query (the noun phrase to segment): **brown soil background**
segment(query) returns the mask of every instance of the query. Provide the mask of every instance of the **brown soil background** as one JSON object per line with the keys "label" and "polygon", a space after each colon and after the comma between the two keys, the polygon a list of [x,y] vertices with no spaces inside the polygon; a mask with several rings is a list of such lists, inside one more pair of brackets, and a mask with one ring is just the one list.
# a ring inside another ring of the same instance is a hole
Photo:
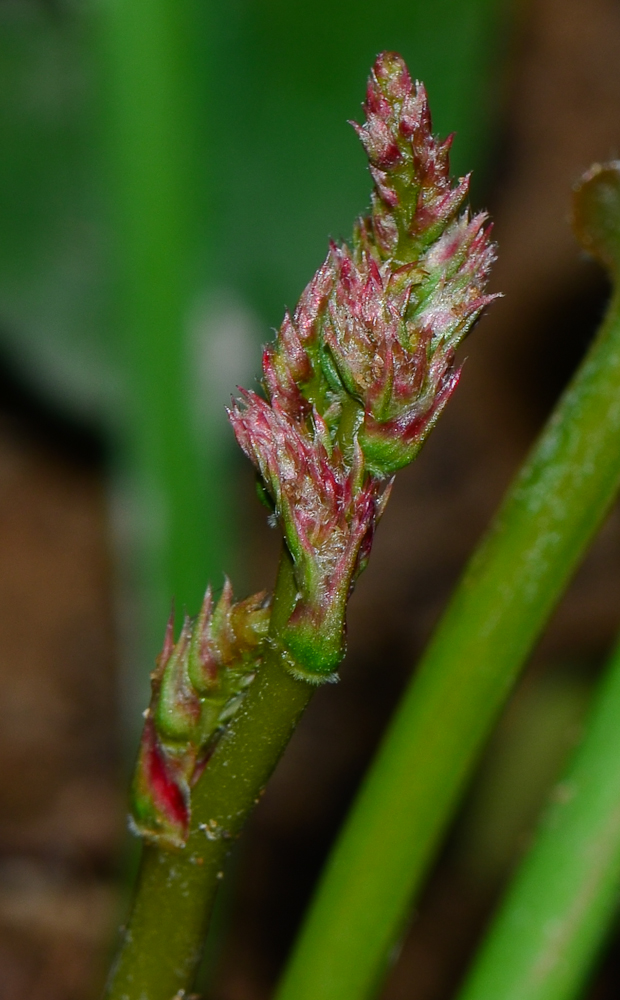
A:
{"label": "brown soil background", "polygon": [[[219,918],[227,930],[219,959],[208,973],[212,1000],[267,1000],[316,874],[399,694],[459,572],[544,417],[581,356],[604,307],[606,286],[598,270],[579,253],[568,223],[569,190],[582,171],[597,159],[609,159],[620,150],[620,5],[614,0],[533,0],[524,8],[507,75],[507,113],[498,145],[498,167],[487,195],[501,254],[492,282],[505,293],[471,339],[462,385],[419,461],[402,475],[378,536],[371,566],[353,598],[349,622],[350,650],[340,686],[318,692],[238,849]],[[111,562],[103,465],[34,407],[10,400],[0,401],[0,967],[0,1000],[81,1000],[98,994],[119,909],[125,798],[120,779]],[[483,879],[464,863],[457,826],[425,894],[384,994],[386,1000],[447,1000],[460,977],[508,869],[505,864]],[[620,515],[615,510],[549,627],[527,673],[534,680],[558,664],[578,662],[585,677],[596,673],[620,620]],[[248,508],[255,588],[264,586],[274,560],[274,545],[255,506]],[[589,992],[590,1000],[617,997],[620,984],[620,947],[612,940]]]}

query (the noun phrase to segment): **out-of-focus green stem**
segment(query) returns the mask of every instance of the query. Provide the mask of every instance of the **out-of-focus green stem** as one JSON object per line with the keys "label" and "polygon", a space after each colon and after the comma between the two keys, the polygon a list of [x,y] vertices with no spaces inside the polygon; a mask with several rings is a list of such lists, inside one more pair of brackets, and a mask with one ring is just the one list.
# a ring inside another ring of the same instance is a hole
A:
{"label": "out-of-focus green stem", "polygon": [[198,608],[209,575],[216,581],[222,572],[224,503],[218,457],[203,454],[197,434],[188,327],[197,283],[198,243],[202,219],[199,174],[200,92],[201,82],[194,55],[198,25],[193,0],[106,0],[101,6],[103,64],[107,88],[109,158],[113,183],[113,214],[120,279],[121,323],[127,364],[131,424],[126,442],[129,477],[139,496],[138,529],[144,536],[142,581],[151,592],[151,624],[159,631],[173,594],[179,607]]}
{"label": "out-of-focus green stem", "polygon": [[330,858],[279,991],[277,1000],[361,1000],[373,994],[384,974],[411,907],[491,727],[520,669],[583,553],[607,511],[620,483],[620,302],[616,294],[600,333],[504,502],[489,533],[469,565],[405,695]]}
{"label": "out-of-focus green stem", "polygon": [[537,839],[520,868],[461,993],[458,1000],[571,1000],[579,995],[616,910],[620,885],[620,650],[618,646],[599,691],[583,739],[565,775],[553,792],[553,801],[542,822]]}
{"label": "out-of-focus green stem", "polygon": [[[462,1000],[521,1000],[569,1000],[579,992],[616,907],[620,882],[620,648],[618,646],[592,713],[589,728],[539,832],[538,839],[515,880],[462,994]],[[574,226],[582,243],[608,267],[617,289],[620,284],[620,161],[594,165],[583,177],[574,194]],[[612,339],[618,318],[618,292],[607,323]]]}
{"label": "out-of-focus green stem", "polygon": [[193,793],[190,836],[183,851],[166,850],[153,846],[145,846],[131,916],[124,931],[120,952],[110,978],[107,1000],[170,1000],[180,991],[190,991],[201,952],[215,894],[222,877],[225,857],[290,738],[299,717],[315,689],[307,682],[295,680],[284,667],[276,638],[294,607],[296,590],[290,557],[284,550],[275,591],[270,630],[272,642],[238,712],[226,730]]}

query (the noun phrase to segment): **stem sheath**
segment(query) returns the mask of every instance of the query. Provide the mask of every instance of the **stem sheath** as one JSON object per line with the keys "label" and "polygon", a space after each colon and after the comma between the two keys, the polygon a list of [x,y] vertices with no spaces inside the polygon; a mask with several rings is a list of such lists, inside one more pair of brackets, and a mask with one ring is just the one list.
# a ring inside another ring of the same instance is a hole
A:
{"label": "stem sheath", "polygon": [[277,996],[279,1000],[359,1000],[373,995],[384,975],[411,908],[486,739],[520,669],[610,505],[620,484],[620,301],[616,293],[598,337],[551,418],[464,575],[404,697],[331,856]]}

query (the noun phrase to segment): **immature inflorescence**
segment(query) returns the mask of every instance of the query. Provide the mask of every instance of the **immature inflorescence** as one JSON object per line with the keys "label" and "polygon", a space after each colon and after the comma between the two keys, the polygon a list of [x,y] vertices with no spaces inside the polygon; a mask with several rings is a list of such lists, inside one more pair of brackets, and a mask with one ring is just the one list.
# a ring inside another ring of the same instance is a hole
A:
{"label": "immature inflorescence", "polygon": [[494,254],[484,213],[471,217],[463,206],[470,186],[467,176],[453,185],[449,173],[450,138],[442,142],[434,139],[424,86],[413,83],[401,57],[385,52],[375,62],[368,85],[365,124],[354,126],[368,154],[374,185],[371,213],[356,224],[351,246],[331,244],[327,258],[305,290],[293,315],[286,315],[274,343],[264,349],[263,383],[266,399],[245,390],[229,413],[239,444],[254,463],[273,506],[293,562],[298,595],[282,640],[292,672],[315,682],[332,677],[344,651],[345,606],[356,577],[366,564],[377,522],[385,506],[393,474],[415,457],[458,382],[459,372],[453,368],[456,349],[492,298],[484,291]]}
{"label": "immature inflorescence", "polygon": [[292,563],[297,592],[286,625],[268,638],[270,608],[263,593],[235,605],[229,582],[215,608],[209,589],[197,620],[186,620],[175,644],[171,618],[155,673],[134,783],[133,828],[167,846],[183,847],[189,830],[191,789],[204,768],[221,732],[238,708],[268,643],[295,676],[316,683],[333,678],[344,651],[346,601],[368,559],[375,529],[387,501],[394,473],[415,457],[460,377],[453,365],[455,351],[491,297],[483,293],[494,253],[483,213],[472,218],[463,206],[468,190],[468,177],[451,185],[448,160],[450,142],[433,139],[424,86],[412,83],[402,58],[386,52],[377,58],[368,84],[365,125],[355,127],[368,154],[374,185],[371,213],[357,222],[350,246],[331,243],[327,258],[303,293],[292,315],[287,313],[276,338],[263,353],[263,396],[242,389],[229,414],[238,442],[257,467],[263,490],[280,524]]}
{"label": "immature inflorescence", "polygon": [[152,694],[143,732],[133,786],[132,824],[137,833],[168,846],[182,847],[186,840],[190,818],[190,795],[192,787],[204,768],[223,728],[236,711],[245,690],[253,678],[260,661],[261,647],[268,630],[270,609],[266,594],[261,593],[241,602],[234,602],[230,583],[227,579],[221,597],[215,606],[209,587],[198,617],[193,621],[186,617],[178,641],[174,642],[174,615],[170,617],[162,650],[151,678]]}

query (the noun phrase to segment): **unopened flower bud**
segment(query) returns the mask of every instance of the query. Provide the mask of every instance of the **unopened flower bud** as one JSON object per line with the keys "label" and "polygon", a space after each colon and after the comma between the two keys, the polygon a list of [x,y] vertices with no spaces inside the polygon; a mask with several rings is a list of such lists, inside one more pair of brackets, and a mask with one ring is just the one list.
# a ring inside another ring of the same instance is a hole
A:
{"label": "unopened flower bud", "polygon": [[187,836],[190,818],[190,790],[202,771],[220,733],[237,709],[260,661],[261,647],[268,630],[270,611],[264,592],[239,603],[233,603],[231,585],[227,579],[219,602],[214,606],[210,587],[207,591],[199,616],[193,622],[186,616],[178,641],[173,640],[174,617],[169,620],[163,648],[152,676],[152,695],[141,742],[133,788],[132,827],[141,835],[168,846],[183,847]]}

